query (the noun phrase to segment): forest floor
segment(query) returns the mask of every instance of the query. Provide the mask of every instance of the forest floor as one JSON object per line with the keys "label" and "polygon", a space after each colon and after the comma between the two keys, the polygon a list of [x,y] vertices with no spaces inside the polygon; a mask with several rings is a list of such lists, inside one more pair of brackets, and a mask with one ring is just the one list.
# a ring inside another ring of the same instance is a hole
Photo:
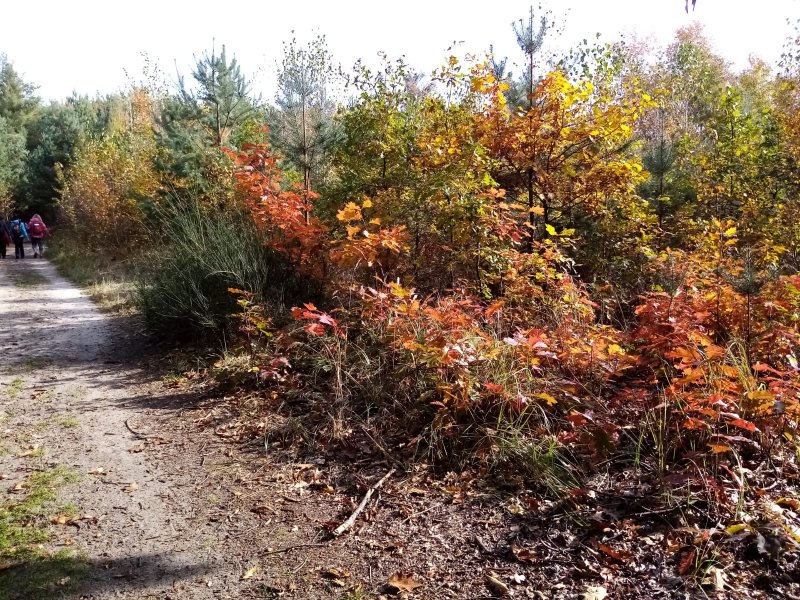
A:
{"label": "forest floor", "polygon": [[[252,399],[223,395],[147,340],[134,318],[99,310],[85,294],[65,281],[46,260],[0,260],[0,598],[147,598],[170,599],[241,598],[365,599],[370,598],[639,598],[799,598],[798,553],[752,552],[752,538],[742,534],[738,548],[689,526],[674,526],[675,509],[649,510],[644,486],[636,494],[627,480],[621,493],[570,504],[544,499],[525,487],[525,483],[463,473],[435,474],[426,464],[398,465],[367,439],[346,449],[301,451],[275,437],[248,438],[238,435],[243,416],[273,423],[272,431],[303,433],[303,425],[278,414],[250,414]],[[336,538],[329,531],[352,514],[368,490],[389,473],[350,529]],[[603,487],[610,490],[626,477],[621,469]]]}

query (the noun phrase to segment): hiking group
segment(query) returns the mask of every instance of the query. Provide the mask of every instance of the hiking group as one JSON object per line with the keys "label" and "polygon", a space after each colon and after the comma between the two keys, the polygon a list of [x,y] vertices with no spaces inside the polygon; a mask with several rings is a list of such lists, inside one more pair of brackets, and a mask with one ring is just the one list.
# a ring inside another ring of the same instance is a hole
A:
{"label": "hiking group", "polygon": [[26,223],[21,217],[16,217],[12,220],[7,222],[0,217],[0,258],[6,258],[7,246],[13,243],[15,250],[15,259],[25,258],[24,243],[26,239],[30,240],[34,258],[43,258],[43,240],[48,234],[48,229],[40,216],[36,214]]}

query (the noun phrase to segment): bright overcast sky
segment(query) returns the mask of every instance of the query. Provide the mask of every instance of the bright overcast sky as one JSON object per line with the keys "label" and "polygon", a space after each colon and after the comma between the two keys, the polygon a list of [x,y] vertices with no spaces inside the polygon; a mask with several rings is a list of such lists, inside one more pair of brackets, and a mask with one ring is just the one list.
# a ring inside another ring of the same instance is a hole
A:
{"label": "bright overcast sky", "polygon": [[[272,72],[293,29],[303,42],[317,32],[326,34],[334,59],[349,67],[359,56],[371,61],[381,49],[393,57],[404,54],[414,68],[427,73],[442,62],[453,41],[463,41],[458,54],[486,51],[494,43],[496,54],[520,60],[510,24],[526,14],[530,1],[506,0],[400,0],[396,2],[373,0],[271,0],[233,2],[198,0],[139,0],[132,2],[101,0],[35,0],[4,3],[0,24],[0,53],[5,53],[27,80],[38,85],[42,98],[61,99],[73,92],[92,95],[109,93],[126,87],[125,69],[134,75],[141,73],[141,52],[147,52],[172,79],[177,68],[187,74],[193,58],[212,46],[225,44],[268,98],[272,95]],[[676,29],[695,20],[703,23],[718,52],[737,66],[746,66],[748,55],[755,54],[771,62],[778,61],[783,43],[792,30],[785,21],[800,19],[800,0],[698,0],[695,12],[684,13],[684,0],[550,0],[549,5],[565,22],[564,41],[579,40],[599,32],[605,41],[615,41],[623,34],[651,37],[662,43],[668,41]]]}

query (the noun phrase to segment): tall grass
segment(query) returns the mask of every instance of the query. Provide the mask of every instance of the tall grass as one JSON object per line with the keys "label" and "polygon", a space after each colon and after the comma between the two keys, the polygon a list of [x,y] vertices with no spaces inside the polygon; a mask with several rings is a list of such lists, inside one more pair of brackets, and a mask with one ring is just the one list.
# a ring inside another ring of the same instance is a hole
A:
{"label": "tall grass", "polygon": [[278,314],[297,298],[305,300],[314,295],[313,284],[297,277],[283,257],[266,248],[258,231],[249,216],[232,211],[212,211],[191,200],[176,201],[167,209],[161,210],[157,221],[161,223],[163,239],[153,253],[154,259],[138,286],[138,303],[149,326],[167,337],[219,337],[230,324],[229,316],[237,310],[236,298],[227,290],[232,287],[252,292],[258,300],[267,304]]}
{"label": "tall grass", "polygon": [[67,229],[59,229],[57,234],[48,241],[48,258],[58,269],[60,274],[84,289],[101,308],[122,314],[131,314],[134,310],[134,298],[136,273],[147,260],[146,255],[131,249],[108,248],[92,248],[77,232]]}

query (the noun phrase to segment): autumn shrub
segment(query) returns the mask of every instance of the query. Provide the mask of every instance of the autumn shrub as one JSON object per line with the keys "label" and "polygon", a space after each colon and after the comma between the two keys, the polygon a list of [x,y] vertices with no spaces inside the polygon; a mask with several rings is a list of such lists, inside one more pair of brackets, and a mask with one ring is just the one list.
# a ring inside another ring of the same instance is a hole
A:
{"label": "autumn shrub", "polygon": [[[639,363],[663,386],[669,428],[673,432],[672,457],[679,458],[690,450],[714,454],[763,452],[785,439],[794,439],[800,414],[797,392],[800,384],[800,373],[797,368],[797,352],[800,347],[797,329],[800,278],[779,277],[767,269],[758,273],[754,269],[752,252],[746,250],[729,256],[719,256],[717,269],[702,266],[706,258],[678,253],[684,266],[683,281],[671,280],[670,291],[654,291],[643,296],[636,310],[638,326],[630,335],[636,345]],[[736,233],[730,229],[728,237],[732,239]]]}
{"label": "autumn shrub", "polygon": [[218,335],[225,331],[230,315],[236,310],[236,302],[228,290],[232,287],[251,292],[278,313],[299,297],[314,297],[314,282],[299,279],[285,258],[265,247],[264,240],[252,222],[234,209],[230,211],[208,211],[190,200],[176,200],[170,207],[162,210],[157,220],[163,235],[147,273],[139,285],[138,302],[151,328],[171,337],[193,335]]}
{"label": "autumn shrub", "polygon": [[60,216],[66,230],[88,247],[113,254],[125,254],[139,247],[148,237],[147,214],[155,201],[160,185],[152,161],[156,151],[154,139],[146,124],[138,124],[127,129],[112,132],[100,139],[90,140],[78,149],[74,163],[58,173],[61,186]]}
{"label": "autumn shrub", "polygon": [[[718,218],[707,211],[731,190],[697,184],[708,204],[693,214],[691,199],[641,198],[646,178],[634,133],[639,118],[655,104],[633,79],[610,91],[554,72],[538,82],[527,107],[509,106],[504,95],[508,85],[483,64],[462,65],[453,57],[433,77],[443,91],[415,97],[402,85],[403,63],[374,74],[362,68],[357,74],[359,98],[339,115],[346,141],[335,162],[342,181],[327,184],[324,197],[289,183],[268,145],[251,145],[233,153],[237,200],[248,210],[266,246],[304,274],[324,281],[321,295],[292,304],[293,323],[278,324],[265,308],[256,322],[267,330],[252,357],[271,399],[301,404],[306,412],[326,417],[329,427],[319,436],[328,444],[346,444],[355,430],[364,429],[382,452],[408,457],[425,456],[441,467],[476,465],[521,473],[555,495],[582,487],[606,460],[630,456],[634,465],[656,464],[660,474],[695,469],[700,484],[719,492],[719,476],[738,462],[794,438],[797,421],[798,281],[778,266],[790,249],[790,231],[768,234],[762,217],[738,221],[729,214],[754,215],[749,195],[728,203]],[[247,310],[238,312],[242,332],[250,341],[258,329]],[[358,153],[360,143],[375,152]]]}

